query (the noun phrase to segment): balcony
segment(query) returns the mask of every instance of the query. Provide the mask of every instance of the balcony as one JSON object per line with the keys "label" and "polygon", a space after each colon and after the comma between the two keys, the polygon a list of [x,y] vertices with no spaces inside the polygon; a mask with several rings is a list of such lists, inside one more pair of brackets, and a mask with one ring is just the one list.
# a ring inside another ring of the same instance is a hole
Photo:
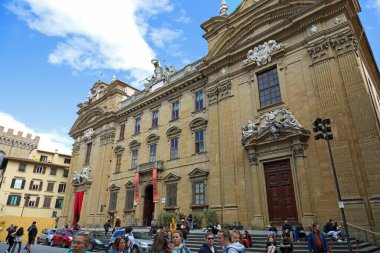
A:
{"label": "balcony", "polygon": [[158,171],[162,171],[164,169],[163,164],[165,162],[161,161],[156,161],[154,162],[150,162],[137,165],[137,172],[141,173],[146,172],[151,172],[154,165],[156,167]]}

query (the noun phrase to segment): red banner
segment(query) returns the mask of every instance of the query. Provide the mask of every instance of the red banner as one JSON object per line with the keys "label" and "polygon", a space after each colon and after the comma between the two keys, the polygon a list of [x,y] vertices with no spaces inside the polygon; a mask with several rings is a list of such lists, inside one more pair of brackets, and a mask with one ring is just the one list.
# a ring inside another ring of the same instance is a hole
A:
{"label": "red banner", "polygon": [[84,191],[78,191],[80,192],[76,192],[74,202],[74,213],[72,222],[72,226],[74,226],[80,219],[80,215],[83,201],[84,195]]}
{"label": "red banner", "polygon": [[153,202],[157,202],[158,198],[157,191],[157,169],[155,165],[154,165],[152,169],[152,173],[153,189]]}
{"label": "red banner", "polygon": [[138,191],[139,177],[139,173],[137,172],[135,172],[135,188],[134,192],[135,196],[135,200],[136,204],[139,204],[139,196]]}

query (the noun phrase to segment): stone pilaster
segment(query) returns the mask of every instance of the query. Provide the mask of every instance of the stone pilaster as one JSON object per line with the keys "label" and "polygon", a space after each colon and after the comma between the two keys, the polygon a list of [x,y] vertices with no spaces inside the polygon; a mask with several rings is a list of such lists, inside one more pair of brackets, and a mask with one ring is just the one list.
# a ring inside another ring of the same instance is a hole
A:
{"label": "stone pilaster", "polygon": [[259,181],[261,176],[259,172],[258,158],[257,154],[253,152],[249,152],[248,155],[250,169],[251,175],[251,179],[253,191],[252,193],[251,200],[253,202],[252,219],[252,226],[255,228],[262,228],[265,226],[264,223],[264,218],[262,210],[263,210],[262,206],[262,202],[261,200],[263,195],[262,194],[260,185],[263,183]]}

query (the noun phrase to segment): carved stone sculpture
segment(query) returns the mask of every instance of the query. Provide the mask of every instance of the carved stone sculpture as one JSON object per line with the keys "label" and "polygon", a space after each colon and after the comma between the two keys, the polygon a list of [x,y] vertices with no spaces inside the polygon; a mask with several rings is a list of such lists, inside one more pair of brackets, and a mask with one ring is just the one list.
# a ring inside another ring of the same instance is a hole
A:
{"label": "carved stone sculpture", "polygon": [[94,133],[94,132],[93,128],[90,128],[86,130],[85,129],[83,137],[86,138],[90,138]]}
{"label": "carved stone sculpture", "polygon": [[170,75],[171,75],[176,71],[174,67],[172,65],[170,68],[166,66],[164,68],[162,67],[157,59],[152,59],[151,62],[154,66],[154,75],[153,75],[149,78],[144,79],[149,82],[144,84],[145,91],[149,91],[152,87],[155,84],[161,81],[164,81],[166,85],[169,81]]}
{"label": "carved stone sculpture", "polygon": [[247,65],[253,62],[255,62],[257,66],[261,66],[271,62],[271,55],[275,52],[283,48],[285,46],[281,43],[277,44],[278,43],[274,40],[269,40],[269,41],[264,43],[264,44],[258,46],[253,49],[249,50],[247,54],[247,58],[243,61],[243,65]]}

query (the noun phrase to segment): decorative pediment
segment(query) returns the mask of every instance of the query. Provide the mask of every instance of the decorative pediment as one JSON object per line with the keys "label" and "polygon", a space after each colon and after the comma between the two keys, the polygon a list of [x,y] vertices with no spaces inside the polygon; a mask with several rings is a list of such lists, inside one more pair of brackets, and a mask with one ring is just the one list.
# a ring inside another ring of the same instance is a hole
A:
{"label": "decorative pediment", "polygon": [[174,127],[170,127],[166,132],[167,137],[169,138],[179,136],[182,131],[181,129],[176,126],[172,126]]}
{"label": "decorative pediment", "polygon": [[206,128],[207,123],[208,121],[202,118],[197,118],[195,119],[190,122],[189,127],[193,130],[202,128]]}
{"label": "decorative pediment", "polygon": [[104,118],[106,113],[107,112],[105,108],[97,107],[82,115],[80,116],[79,117],[75,122],[72,127],[70,131],[71,132],[81,129],[87,129],[89,128]]}
{"label": "decorative pediment", "polygon": [[146,140],[148,144],[157,142],[160,138],[158,135],[154,134],[150,134],[147,138]]}
{"label": "decorative pediment", "polygon": [[114,153],[117,154],[122,154],[123,153],[125,149],[124,146],[120,145],[116,146],[114,149]]}
{"label": "decorative pediment", "polygon": [[135,185],[132,181],[128,181],[124,186],[126,187],[124,188],[134,188],[135,186]]}
{"label": "decorative pediment", "polygon": [[130,142],[129,145],[130,149],[135,149],[140,147],[141,143],[139,141],[135,140],[134,140]]}
{"label": "decorative pediment", "polygon": [[121,187],[116,183],[114,183],[107,189],[110,191],[119,191]]}
{"label": "decorative pediment", "polygon": [[295,118],[293,114],[284,108],[280,108],[269,112],[264,113],[260,116],[260,120],[258,123],[254,123],[249,120],[247,124],[242,127],[242,138],[241,143],[246,147],[252,145],[262,144],[264,143],[271,142],[274,140],[278,141],[282,139],[286,139],[292,136],[298,135],[302,140],[306,140],[310,137],[310,132],[304,128]]}
{"label": "decorative pediment", "polygon": [[262,43],[264,44],[259,45],[248,51],[246,59],[243,62],[243,66],[247,66],[253,64],[259,67],[267,64],[271,62],[273,54],[274,54],[280,51],[285,47],[282,43],[278,43],[274,40],[270,40],[267,42]]}
{"label": "decorative pediment", "polygon": [[181,177],[173,173],[169,173],[164,179],[165,182],[169,182],[178,181],[182,178]]}
{"label": "decorative pediment", "polygon": [[209,173],[209,171],[197,168],[195,169],[188,174],[190,176],[188,177],[194,179],[197,178],[206,178]]}

